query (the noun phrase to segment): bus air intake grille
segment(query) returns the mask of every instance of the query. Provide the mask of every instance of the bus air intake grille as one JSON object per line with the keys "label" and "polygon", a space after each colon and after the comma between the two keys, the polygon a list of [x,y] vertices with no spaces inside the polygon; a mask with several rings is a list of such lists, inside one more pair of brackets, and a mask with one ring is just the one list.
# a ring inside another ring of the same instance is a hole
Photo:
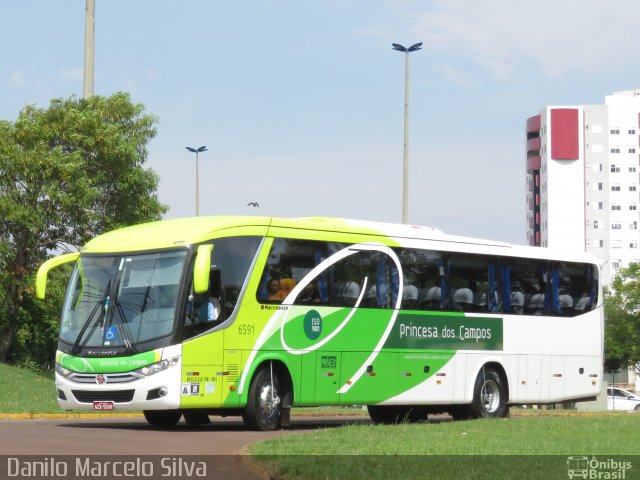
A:
{"label": "bus air intake grille", "polygon": [[72,390],[72,392],[77,401],[81,403],[91,403],[95,401],[112,401],[115,403],[124,403],[131,402],[133,398],[135,390],[131,389],[129,390],[99,391],[94,391]]}
{"label": "bus air intake grille", "polygon": [[229,364],[227,368],[228,370],[228,376],[227,381],[230,382],[234,382],[237,380],[238,376],[238,372],[239,368],[238,369],[238,364]]}

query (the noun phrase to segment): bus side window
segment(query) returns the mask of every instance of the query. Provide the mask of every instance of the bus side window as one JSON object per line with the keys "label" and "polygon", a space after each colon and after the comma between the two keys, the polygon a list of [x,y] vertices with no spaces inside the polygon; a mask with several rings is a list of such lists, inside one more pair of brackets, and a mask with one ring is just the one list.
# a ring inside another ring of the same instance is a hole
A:
{"label": "bus side window", "polygon": [[555,315],[570,316],[575,316],[590,310],[594,303],[592,300],[592,293],[593,277],[592,266],[568,262],[554,262],[551,271],[552,283],[551,283],[553,303],[553,311]]}
{"label": "bus side window", "polygon": [[404,288],[402,295],[402,308],[425,310],[441,310],[443,303],[443,287],[445,280],[442,253],[430,250],[414,249],[399,249],[395,251],[399,256],[404,276],[403,280]]}
{"label": "bus side window", "polygon": [[[280,303],[289,296],[296,286],[303,280],[308,281],[307,275],[326,258],[326,246],[324,242],[294,239],[274,238],[272,246],[261,279],[256,296],[259,302]],[[295,304],[302,304],[315,303],[326,304],[328,298],[326,277],[323,272],[318,277],[308,282],[306,286],[296,297],[290,300]]]}
{"label": "bus side window", "polygon": [[498,287],[495,272],[497,261],[494,257],[470,254],[450,254],[448,264],[449,268],[448,283],[450,290],[450,307],[453,311],[478,312],[496,311],[498,304],[497,291]]}

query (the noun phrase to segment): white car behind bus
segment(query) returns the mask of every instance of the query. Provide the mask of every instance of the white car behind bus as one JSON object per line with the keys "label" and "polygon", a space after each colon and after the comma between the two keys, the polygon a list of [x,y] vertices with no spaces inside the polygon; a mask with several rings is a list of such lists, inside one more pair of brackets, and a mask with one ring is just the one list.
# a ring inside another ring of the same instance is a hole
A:
{"label": "white car behind bus", "polygon": [[626,390],[615,387],[607,387],[607,404],[608,410],[612,410],[633,411],[640,412],[640,397]]}

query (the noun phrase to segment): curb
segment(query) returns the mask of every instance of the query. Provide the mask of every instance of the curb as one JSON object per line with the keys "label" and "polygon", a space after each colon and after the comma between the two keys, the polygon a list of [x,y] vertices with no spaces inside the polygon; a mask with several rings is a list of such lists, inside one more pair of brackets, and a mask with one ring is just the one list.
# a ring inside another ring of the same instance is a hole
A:
{"label": "curb", "polygon": [[66,413],[54,414],[32,413],[20,413],[18,414],[0,414],[0,420],[21,420],[44,419],[71,419],[75,418],[82,419],[115,418],[143,418],[142,414],[135,413],[127,414],[70,414]]}

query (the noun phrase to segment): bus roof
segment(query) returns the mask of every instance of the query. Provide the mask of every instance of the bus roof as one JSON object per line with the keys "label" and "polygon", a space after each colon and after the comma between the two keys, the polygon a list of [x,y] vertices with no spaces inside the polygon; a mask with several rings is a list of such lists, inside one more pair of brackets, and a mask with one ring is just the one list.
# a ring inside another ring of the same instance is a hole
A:
{"label": "bus roof", "polygon": [[447,235],[437,228],[414,225],[395,224],[360,220],[323,217],[284,218],[260,216],[203,216],[164,220],[131,226],[115,230],[96,237],[88,242],[83,251],[89,253],[128,252],[160,249],[201,243],[224,234],[225,230],[242,228],[242,234],[251,235],[264,235],[270,228],[306,230],[364,235],[373,235],[391,238],[425,240],[438,243],[474,245],[490,248],[499,248],[500,254],[513,255],[521,255],[529,257],[596,262],[594,257],[585,253],[558,251],[545,248],[516,245],[503,242],[451,235]]}

